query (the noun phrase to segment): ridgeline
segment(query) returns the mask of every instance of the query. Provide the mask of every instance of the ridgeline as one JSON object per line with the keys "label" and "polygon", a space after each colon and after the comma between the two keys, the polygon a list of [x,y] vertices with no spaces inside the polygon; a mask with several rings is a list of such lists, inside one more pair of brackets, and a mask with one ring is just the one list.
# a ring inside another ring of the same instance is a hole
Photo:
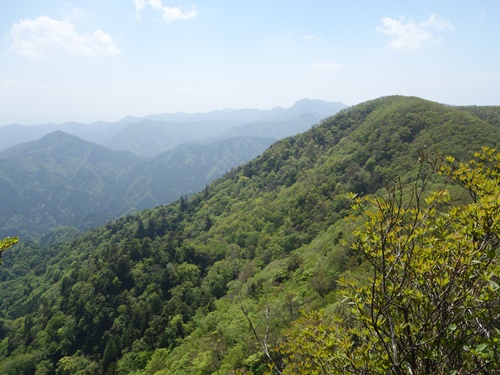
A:
{"label": "ridgeline", "polygon": [[[282,340],[283,331],[299,318],[303,311],[313,311],[336,304],[339,277],[347,275],[362,281],[368,274],[366,263],[343,242],[352,239],[352,228],[344,218],[352,213],[348,192],[362,196],[378,192],[397,177],[406,185],[416,180],[420,153],[450,155],[466,163],[481,146],[497,147],[500,142],[499,107],[452,107],[412,97],[393,96],[372,100],[342,111],[303,133],[277,142],[255,159],[231,171],[191,197],[121,218],[89,231],[70,242],[45,246],[38,242],[25,242],[5,254],[1,270],[0,373],[5,374],[197,374],[266,373],[269,361],[262,347],[273,348]],[[444,177],[436,175],[429,183],[429,189],[445,184]],[[465,193],[456,200],[468,199]]]}

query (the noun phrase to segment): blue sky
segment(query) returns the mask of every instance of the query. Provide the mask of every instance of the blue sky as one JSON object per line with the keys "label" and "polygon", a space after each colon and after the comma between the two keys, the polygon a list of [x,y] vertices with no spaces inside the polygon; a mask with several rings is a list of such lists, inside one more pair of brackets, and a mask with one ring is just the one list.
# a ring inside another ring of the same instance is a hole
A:
{"label": "blue sky", "polygon": [[128,115],[140,116],[166,112],[202,112],[225,108],[259,108],[288,107],[305,97],[340,102],[351,105],[385,95],[413,95],[443,103],[461,105],[500,105],[500,0],[457,1],[311,0],[75,0],[71,2],[55,0],[11,0],[0,3],[0,125],[15,123],[23,124],[106,121],[115,121]]}

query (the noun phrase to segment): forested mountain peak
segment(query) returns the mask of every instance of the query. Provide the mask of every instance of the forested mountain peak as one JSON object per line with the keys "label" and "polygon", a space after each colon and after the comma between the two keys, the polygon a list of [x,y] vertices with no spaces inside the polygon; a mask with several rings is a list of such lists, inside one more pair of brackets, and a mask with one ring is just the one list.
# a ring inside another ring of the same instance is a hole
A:
{"label": "forested mountain peak", "polygon": [[150,159],[141,159],[129,152],[112,150],[57,130],[38,140],[19,145],[0,153],[0,185],[2,189],[0,200],[0,236],[18,235],[25,239],[33,239],[60,226],[69,227],[80,230],[98,226],[123,214],[168,203],[184,195],[190,195],[200,190],[207,184],[230,169],[257,156],[275,140],[268,138],[236,137],[206,144],[183,145]]}
{"label": "forested mountain peak", "polygon": [[[392,96],[369,101],[342,111],[301,134],[278,141],[257,158],[229,172],[189,199],[184,197],[173,203],[121,218],[86,233],[72,242],[42,249],[35,244],[26,244],[6,254],[0,276],[7,287],[2,288],[0,310],[5,318],[3,333],[4,339],[0,368],[6,374],[38,371],[47,373],[79,371],[98,374],[230,374],[234,371],[264,374],[269,361],[281,360],[275,351],[287,327],[300,323],[301,311],[334,310],[339,307],[338,290],[341,277],[363,281],[369,273],[368,265],[346,245],[352,238],[352,224],[343,219],[352,213],[348,192],[362,196],[379,191],[396,177],[403,184],[413,182],[417,175],[430,172],[419,164],[422,154],[436,152],[466,161],[483,146],[497,147],[500,142],[500,128],[466,111],[413,97]],[[442,186],[445,181],[436,175],[428,180],[429,186]]]}
{"label": "forested mountain peak", "polygon": [[70,226],[82,229],[103,224],[125,210],[126,206],[120,199],[130,182],[130,172],[139,162],[138,158],[130,152],[117,152],[60,131],[56,131],[46,135],[37,141],[32,141],[18,145],[0,153],[0,183],[3,187],[4,198],[0,202],[0,233],[7,235],[19,235],[26,238],[33,238],[60,225]]}
{"label": "forested mountain peak", "polygon": [[[124,214],[170,202],[182,195],[191,195],[228,170],[257,156],[274,141],[307,130],[322,117],[332,115],[345,106],[338,103],[316,101],[305,101],[301,108],[280,108],[272,111],[248,110],[232,110],[202,114],[167,114],[115,123],[98,122],[90,124],[66,123],[62,125],[50,124],[30,127],[8,126],[0,128],[0,147],[22,140],[35,139],[0,152],[0,181],[4,193],[0,201],[0,235],[18,234],[31,239],[61,225],[80,230],[100,225],[106,221]],[[252,121],[256,118],[267,121]]]}
{"label": "forested mountain peak", "polygon": [[55,131],[50,133],[42,137],[42,138],[39,140],[43,142],[45,140],[50,141],[54,140],[73,139],[78,139],[78,137],[73,136],[61,130],[57,130]]}
{"label": "forested mountain peak", "polygon": [[46,153],[46,156],[63,158],[69,155],[83,159],[89,156],[89,153],[97,153],[110,155],[113,154],[119,155],[124,162],[138,159],[132,153],[128,152],[118,152],[112,151],[104,147],[92,142],[86,141],[74,135],[69,134],[61,130],[57,130],[43,136],[38,140],[23,143],[4,151],[0,152],[1,157],[9,159],[12,158],[26,157],[30,155],[35,155],[37,159],[42,153]]}

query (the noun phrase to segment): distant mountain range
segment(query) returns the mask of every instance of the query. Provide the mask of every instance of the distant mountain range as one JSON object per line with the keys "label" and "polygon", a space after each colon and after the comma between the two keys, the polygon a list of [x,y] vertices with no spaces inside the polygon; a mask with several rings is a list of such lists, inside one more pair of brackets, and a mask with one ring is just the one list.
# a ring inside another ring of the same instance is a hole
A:
{"label": "distant mountain range", "polygon": [[[471,196],[447,177],[432,173],[435,152],[466,162],[483,146],[500,147],[500,107],[452,107],[413,97],[390,96],[369,101],[347,109],[300,134],[275,142],[261,155],[225,174],[189,198],[122,217],[63,244],[54,233],[40,241],[24,241],[4,254],[0,275],[0,374],[179,374],[263,374],[282,367],[287,374],[321,373],[317,370],[294,371],[293,362],[339,363],[337,368],[324,367],[323,373],[342,373],[340,366],[357,374],[391,373],[391,360],[378,355],[384,348],[369,344],[378,337],[372,325],[380,326],[383,339],[392,334],[385,317],[372,321],[359,319],[357,301],[367,300],[379,312],[389,305],[396,322],[399,349],[416,338],[425,350],[428,341],[436,343],[434,351],[415,349],[418,366],[435,365],[448,352],[457,366],[439,373],[459,373],[466,363],[486,374],[498,374],[500,300],[498,296],[498,272],[468,271],[468,264],[498,264],[498,227],[486,234],[478,222],[498,223],[498,200],[479,200],[485,209],[480,216],[470,212],[457,223],[437,214],[470,201]],[[93,204],[109,211],[123,204],[150,205],[177,180],[187,184],[190,176],[213,173],[215,164],[226,169],[235,155],[254,143],[256,138],[235,138],[216,144],[180,147],[147,161],[127,152],[116,152],[59,132],[2,153],[2,190],[11,192],[4,202],[15,208],[15,199],[22,198],[29,215],[11,217],[19,223],[31,217],[35,226],[51,220],[68,207],[89,211]],[[386,268],[387,297],[372,299],[362,286],[374,286],[373,278],[383,273],[375,268]],[[366,216],[353,209],[349,192],[361,197],[376,193],[373,206],[366,201]],[[462,309],[463,296],[482,276],[481,291],[471,295],[471,300],[492,296],[487,302],[476,300]],[[491,174],[478,186],[480,190],[497,180],[496,162],[483,165]],[[454,328],[455,322],[467,321],[477,309],[482,315],[476,327]],[[421,299],[419,283],[426,284],[439,300]],[[428,207],[424,202],[431,191],[440,191],[441,203]],[[379,258],[382,253],[395,247],[399,257]],[[292,347],[285,363],[281,355],[283,343]],[[381,226],[374,236],[367,229],[367,221]],[[386,189],[395,180],[403,189],[394,188],[395,199]],[[430,312],[427,322],[417,324],[421,311]],[[350,289],[356,297],[344,298],[343,290]],[[470,281],[464,288],[456,283],[467,277]],[[399,367],[401,373],[410,373],[411,365]],[[460,236],[461,226],[467,226],[468,237]],[[404,301],[404,306],[395,306],[392,298]],[[373,250],[363,256],[360,245]],[[377,215],[376,204],[387,208]],[[477,251],[469,251],[471,245],[482,247]],[[420,373],[437,373],[420,367]],[[438,238],[450,240],[444,247]],[[417,218],[409,222],[408,211]],[[374,367],[365,365],[375,357]],[[436,225],[427,225],[430,216]]]}
{"label": "distant mountain range", "polygon": [[302,99],[289,108],[275,108],[271,110],[245,109],[227,109],[204,113],[167,113],[142,117],[127,117],[115,123],[98,122],[87,124],[71,122],[59,125],[53,124],[48,124],[33,126],[26,126],[14,124],[0,127],[0,151],[18,144],[38,139],[46,134],[60,130],[117,151],[130,151],[139,155],[151,157],[184,143],[201,142],[226,139],[235,136],[242,135],[272,137],[279,139],[304,131],[324,118],[333,115],[346,106],[342,103],[308,99]]}
{"label": "distant mountain range", "polygon": [[19,235],[25,239],[45,233],[58,226],[67,226],[82,230],[100,225],[119,216],[173,201],[184,195],[189,195],[202,189],[205,185],[234,167],[259,155],[273,142],[274,138],[236,137],[206,144],[184,144],[150,159],[141,158],[128,151],[115,151],[60,131],[47,134],[39,140],[23,143],[0,153],[0,236]]}
{"label": "distant mountain range", "polygon": [[76,124],[28,126],[13,125],[0,127],[0,146],[9,147],[0,153],[0,237],[18,235],[25,239],[33,238],[60,226],[66,226],[80,230],[98,226],[119,216],[168,203],[201,190],[209,183],[231,169],[256,157],[277,140],[306,130],[326,116],[333,115],[345,105],[305,99],[288,109],[278,108],[268,111],[247,109],[217,111],[204,114],[167,114],[138,118],[129,117],[116,123]]}

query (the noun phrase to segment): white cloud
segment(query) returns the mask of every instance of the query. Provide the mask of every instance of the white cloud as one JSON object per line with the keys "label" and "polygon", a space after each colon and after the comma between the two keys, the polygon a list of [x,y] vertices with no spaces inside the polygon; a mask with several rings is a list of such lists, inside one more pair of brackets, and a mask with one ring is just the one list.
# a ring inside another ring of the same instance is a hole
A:
{"label": "white cloud", "polygon": [[321,37],[317,37],[313,35],[306,35],[305,38],[306,40],[311,41],[316,40],[320,42],[323,42],[323,39]]}
{"label": "white cloud", "polygon": [[452,29],[453,27],[451,23],[447,20],[438,18],[435,14],[432,14],[427,21],[425,21],[421,23],[422,27],[427,28],[433,29],[440,30]]}
{"label": "white cloud", "polygon": [[10,79],[6,79],[8,80],[4,80],[0,81],[0,87],[11,90],[20,90],[31,89],[31,85],[27,83],[20,82]]}
{"label": "white cloud", "polygon": [[146,1],[144,0],[134,0],[133,2],[135,7],[136,13],[136,19],[140,20],[141,19],[141,15],[140,14],[145,7],[146,5]]}
{"label": "white cloud", "polygon": [[11,46],[15,52],[22,56],[35,59],[46,58],[59,51],[65,53],[86,57],[107,56],[118,55],[120,51],[113,41],[110,35],[100,30],[96,30],[91,34],[79,34],[76,30],[74,24],[68,21],[55,20],[46,16],[41,16],[34,19],[28,19],[22,20],[12,26],[9,35],[11,42]]}
{"label": "white cloud", "polygon": [[451,23],[444,19],[439,18],[434,14],[425,21],[417,23],[412,19],[407,20],[402,17],[394,19],[387,17],[382,18],[382,26],[377,27],[377,31],[389,35],[391,39],[387,44],[389,48],[403,51],[408,53],[420,49],[429,44],[438,44],[442,42],[441,38],[434,36],[433,31],[440,31],[448,29],[452,29]]}
{"label": "white cloud", "polygon": [[53,91],[54,88],[40,83],[29,83],[16,81],[12,79],[7,79],[0,81],[0,87],[7,90],[12,93],[16,92],[39,91],[48,92]]}
{"label": "white cloud", "polygon": [[332,62],[324,62],[320,61],[313,64],[313,69],[318,70],[337,70],[342,68],[342,66],[340,64]]}
{"label": "white cloud", "polygon": [[195,6],[192,6],[191,9],[187,10],[180,7],[171,7],[163,5],[162,0],[135,0],[133,1],[136,11],[136,18],[140,20],[141,18],[141,13],[145,8],[147,4],[155,11],[160,13],[162,20],[168,23],[173,21],[180,20],[185,20],[193,18],[197,16],[197,10]]}
{"label": "white cloud", "polygon": [[82,20],[86,18],[95,18],[95,15],[93,13],[85,11],[80,8],[77,7],[70,3],[65,3],[64,8],[61,13],[62,13],[63,18],[68,21],[77,21]]}

